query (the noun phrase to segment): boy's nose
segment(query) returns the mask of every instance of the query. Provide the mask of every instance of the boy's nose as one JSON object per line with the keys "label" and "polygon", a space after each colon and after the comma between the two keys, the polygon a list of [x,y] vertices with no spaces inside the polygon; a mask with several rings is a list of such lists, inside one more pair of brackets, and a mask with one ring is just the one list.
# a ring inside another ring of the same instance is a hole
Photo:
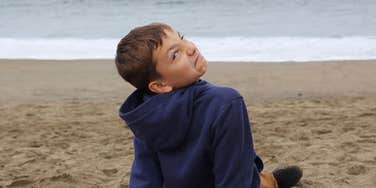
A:
{"label": "boy's nose", "polygon": [[196,53],[196,47],[192,42],[188,41],[187,46],[187,51],[188,55],[192,56],[193,55]]}

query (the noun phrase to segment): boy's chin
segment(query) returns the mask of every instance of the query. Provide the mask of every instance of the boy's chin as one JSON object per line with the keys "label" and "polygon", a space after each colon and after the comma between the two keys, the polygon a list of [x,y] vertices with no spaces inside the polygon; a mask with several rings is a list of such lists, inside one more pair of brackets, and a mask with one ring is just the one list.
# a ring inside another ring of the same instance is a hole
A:
{"label": "boy's chin", "polygon": [[204,67],[199,73],[199,75],[197,79],[197,80],[201,78],[206,72],[207,71],[207,67]]}

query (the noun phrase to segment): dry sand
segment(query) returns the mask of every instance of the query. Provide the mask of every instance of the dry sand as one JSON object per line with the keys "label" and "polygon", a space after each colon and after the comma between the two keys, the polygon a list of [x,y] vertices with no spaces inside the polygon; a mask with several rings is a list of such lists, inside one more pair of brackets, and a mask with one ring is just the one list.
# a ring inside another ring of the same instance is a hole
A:
{"label": "dry sand", "polygon": [[[133,91],[132,87],[124,82],[117,74],[113,62],[108,60],[61,61],[0,60],[0,187],[128,187],[129,172],[133,157],[132,133],[124,125],[117,115],[117,111],[124,98]],[[304,169],[304,176],[298,187],[308,188],[335,187],[358,187],[362,188],[376,187],[376,61],[350,61],[346,62],[269,63],[211,63],[205,79],[216,84],[234,87],[243,95],[248,106],[253,132],[256,150],[263,159],[267,170],[289,164],[298,164]]]}

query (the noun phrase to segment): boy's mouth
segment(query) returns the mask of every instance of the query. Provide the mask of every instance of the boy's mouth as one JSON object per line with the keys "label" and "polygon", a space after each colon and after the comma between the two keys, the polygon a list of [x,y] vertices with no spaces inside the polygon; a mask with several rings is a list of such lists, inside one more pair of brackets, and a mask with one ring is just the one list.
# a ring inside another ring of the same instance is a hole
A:
{"label": "boy's mouth", "polygon": [[194,66],[196,67],[198,63],[201,59],[201,55],[199,52],[198,54],[194,61]]}

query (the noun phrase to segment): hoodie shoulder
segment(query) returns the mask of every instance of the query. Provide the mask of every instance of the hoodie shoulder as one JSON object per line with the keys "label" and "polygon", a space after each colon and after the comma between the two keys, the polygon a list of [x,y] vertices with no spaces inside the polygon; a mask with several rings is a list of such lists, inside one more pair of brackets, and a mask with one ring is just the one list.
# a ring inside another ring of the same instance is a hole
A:
{"label": "hoodie shoulder", "polygon": [[242,98],[242,97],[238,91],[232,88],[228,87],[219,86],[215,85],[210,85],[206,91],[205,94],[209,97],[216,101],[223,103],[227,103],[235,99]]}

